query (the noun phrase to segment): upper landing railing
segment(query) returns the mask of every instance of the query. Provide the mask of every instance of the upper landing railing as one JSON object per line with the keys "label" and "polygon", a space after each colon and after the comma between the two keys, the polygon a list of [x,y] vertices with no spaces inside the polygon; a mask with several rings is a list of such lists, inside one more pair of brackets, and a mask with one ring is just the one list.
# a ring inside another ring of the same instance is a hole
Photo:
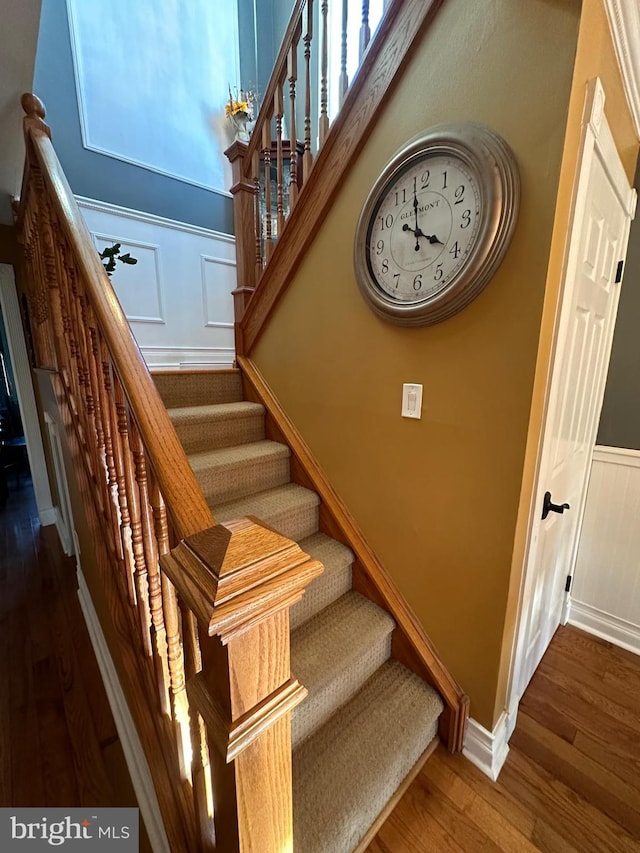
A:
{"label": "upper landing railing", "polygon": [[[242,288],[253,288],[267,263],[327,137],[332,119],[337,115],[348,92],[352,78],[357,73],[375,30],[391,0],[331,0],[297,0],[248,144],[236,141],[227,152],[234,167],[232,192],[236,195],[244,192],[248,196],[236,211],[235,221],[237,242],[239,282]],[[240,294],[242,302],[249,294],[246,290]]]}

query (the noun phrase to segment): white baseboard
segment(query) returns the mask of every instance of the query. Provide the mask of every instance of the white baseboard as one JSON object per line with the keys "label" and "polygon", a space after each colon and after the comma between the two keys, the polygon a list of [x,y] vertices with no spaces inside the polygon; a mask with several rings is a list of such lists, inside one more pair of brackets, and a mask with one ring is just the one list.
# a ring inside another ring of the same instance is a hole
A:
{"label": "white baseboard", "polygon": [[235,352],[233,348],[211,347],[198,348],[141,346],[141,351],[149,369],[190,369],[202,367],[208,367],[223,368],[232,367],[235,359]]}
{"label": "white baseboard", "polygon": [[78,596],[114,719],[147,833],[154,853],[171,853],[163,823],[149,768],[112,659],[82,571],[78,563]]}
{"label": "white baseboard", "polygon": [[57,508],[53,506],[47,507],[39,510],[39,517],[40,523],[43,527],[52,525],[57,523],[57,519],[58,513]]}
{"label": "white baseboard", "polygon": [[512,712],[503,711],[493,731],[489,731],[472,718],[468,719],[463,746],[463,755],[493,781],[496,781],[507,757],[509,750],[508,741],[515,727],[517,708]]}
{"label": "white baseboard", "polygon": [[569,623],[610,642],[633,653],[640,654],[640,626],[634,624],[601,610],[575,600],[571,599],[568,616]]}

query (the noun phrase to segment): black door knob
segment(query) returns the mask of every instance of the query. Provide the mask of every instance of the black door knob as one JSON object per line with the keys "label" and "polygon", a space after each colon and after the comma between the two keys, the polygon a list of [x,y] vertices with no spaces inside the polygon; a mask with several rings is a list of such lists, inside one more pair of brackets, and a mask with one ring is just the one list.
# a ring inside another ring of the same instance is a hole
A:
{"label": "black door knob", "polygon": [[554,504],[551,499],[551,494],[548,490],[544,495],[543,502],[542,519],[544,520],[548,516],[549,512],[564,513],[565,509],[570,509],[570,505],[566,502],[562,504]]}

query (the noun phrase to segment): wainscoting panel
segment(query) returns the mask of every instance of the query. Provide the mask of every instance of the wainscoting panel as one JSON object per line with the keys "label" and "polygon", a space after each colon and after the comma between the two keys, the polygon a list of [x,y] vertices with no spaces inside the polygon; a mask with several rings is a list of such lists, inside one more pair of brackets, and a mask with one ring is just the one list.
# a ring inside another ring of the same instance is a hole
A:
{"label": "wainscoting panel", "polygon": [[599,446],[594,449],[592,469],[571,597],[569,621],[620,645],[640,653],[640,517],[640,451]]}
{"label": "wainscoting panel", "polygon": [[231,236],[105,203],[79,198],[78,203],[98,250],[117,242],[121,243],[121,253],[129,253],[139,261],[136,265],[117,264],[111,281],[149,367],[180,368],[213,366],[228,367],[234,362],[233,301],[231,292],[235,287],[235,242]]}

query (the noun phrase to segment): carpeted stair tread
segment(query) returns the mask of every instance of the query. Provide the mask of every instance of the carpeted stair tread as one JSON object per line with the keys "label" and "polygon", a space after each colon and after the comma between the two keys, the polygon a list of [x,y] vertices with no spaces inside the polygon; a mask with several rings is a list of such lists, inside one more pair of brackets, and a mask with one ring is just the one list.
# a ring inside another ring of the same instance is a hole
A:
{"label": "carpeted stair tread", "polygon": [[442,701],[436,692],[398,662],[390,659],[373,675],[355,697],[315,733],[293,752],[294,853],[351,853],[437,733],[438,718],[443,709]]}
{"label": "carpeted stair tread", "polygon": [[222,370],[179,370],[153,373],[152,377],[166,407],[171,408],[243,401],[241,372],[235,369],[224,369]]}
{"label": "carpeted stair tread", "polygon": [[264,425],[264,408],[261,404],[245,401],[237,402],[172,408],[168,410],[170,418],[178,434],[186,453],[196,453],[211,449],[249,443],[263,440],[265,436]]}
{"label": "carpeted stair tread", "polygon": [[289,463],[290,451],[287,445],[272,441],[265,440],[257,442],[205,451],[189,455],[189,461],[207,501],[222,503],[279,486],[289,482]]}
{"label": "carpeted stair tread", "polygon": [[324,567],[324,572],[308,586],[302,598],[290,609],[290,625],[293,630],[346,593],[351,589],[353,554],[348,547],[324,534],[319,532],[298,542],[303,551],[321,562]]}
{"label": "carpeted stair tread", "polygon": [[357,592],[349,592],[324,609],[291,634],[291,673],[310,691],[307,699],[295,709],[292,715],[292,746],[294,747],[311,734],[358,691],[367,679],[388,659],[391,649],[391,634],[395,626],[393,617]]}
{"label": "carpeted stair tread", "polygon": [[277,488],[246,496],[240,499],[221,503],[208,502],[217,521],[221,522],[247,516],[255,516],[277,531],[295,541],[299,541],[318,531],[318,511],[319,499],[316,493],[297,484],[288,483]]}

